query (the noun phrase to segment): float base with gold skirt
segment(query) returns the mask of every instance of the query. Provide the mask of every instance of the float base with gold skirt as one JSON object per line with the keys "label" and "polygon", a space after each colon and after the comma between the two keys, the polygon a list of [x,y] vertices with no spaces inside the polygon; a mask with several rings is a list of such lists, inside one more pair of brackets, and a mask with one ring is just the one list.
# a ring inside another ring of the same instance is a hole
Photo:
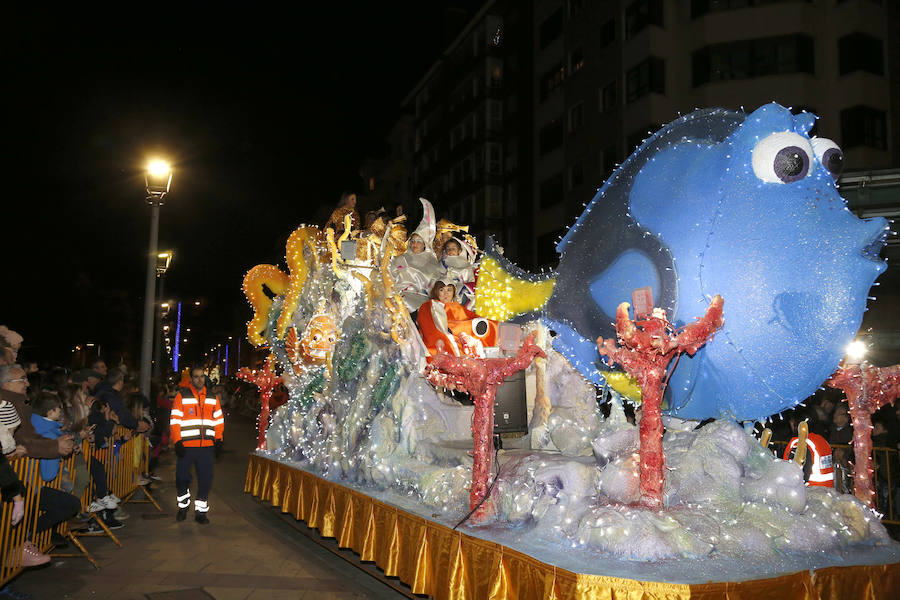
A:
{"label": "float base with gold skirt", "polygon": [[413,593],[426,594],[438,599],[549,599],[610,600],[765,599],[834,600],[852,598],[877,600],[895,598],[900,590],[900,564],[834,566],[800,571],[762,579],[683,584],[641,580],[573,572],[498,543],[459,531],[382,501],[364,493],[256,454],[251,454],[245,491],[318,530],[323,537],[334,538],[340,547],[352,549],[362,561],[373,562],[388,576],[397,578],[409,585]]}

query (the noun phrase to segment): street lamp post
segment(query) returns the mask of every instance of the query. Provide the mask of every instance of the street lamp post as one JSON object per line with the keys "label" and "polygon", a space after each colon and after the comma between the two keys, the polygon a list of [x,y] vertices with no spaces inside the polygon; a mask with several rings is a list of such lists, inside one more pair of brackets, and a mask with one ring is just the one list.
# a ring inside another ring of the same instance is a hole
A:
{"label": "street lamp post", "polygon": [[140,367],[140,391],[146,398],[150,399],[150,386],[152,366],[155,295],[155,288],[156,268],[158,257],[158,237],[160,208],[164,202],[172,181],[172,172],[170,166],[163,161],[154,160],[148,166],[145,176],[147,200],[151,207],[151,222],[145,291],[144,318],[143,322]]}
{"label": "street lamp post", "polygon": [[154,330],[154,358],[152,374],[158,379],[163,372],[162,347],[162,323],[165,310],[161,305],[161,300],[164,296],[165,275],[170,266],[174,256],[174,250],[167,250],[157,254],[156,271],[159,282],[157,290],[155,305],[155,312],[157,319]]}

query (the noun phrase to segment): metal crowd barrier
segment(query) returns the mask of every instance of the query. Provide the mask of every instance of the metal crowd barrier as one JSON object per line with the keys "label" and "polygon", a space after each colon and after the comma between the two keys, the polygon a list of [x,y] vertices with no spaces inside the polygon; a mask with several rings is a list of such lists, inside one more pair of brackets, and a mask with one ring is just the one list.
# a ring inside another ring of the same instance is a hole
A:
{"label": "metal crowd barrier", "polygon": [[[900,449],[876,446],[873,450],[873,486],[876,491],[876,509],[883,515],[882,522],[891,524],[900,525],[900,502],[896,501],[900,492]],[[844,444],[830,444],[832,451],[832,459],[834,471],[834,489],[840,493],[853,493],[853,446]],[[775,441],[770,444],[777,447],[776,456],[782,458],[787,442]]]}
{"label": "metal crowd barrier", "polygon": [[[119,497],[123,503],[152,503],[158,510],[163,511],[145,485],[140,485],[139,478],[149,470],[149,443],[146,436],[136,434],[117,446],[112,440],[123,440],[129,430],[117,425],[107,448],[96,449],[87,439],[83,441],[80,453],[61,459],[60,468],[56,478],[50,482],[43,481],[40,474],[40,459],[26,457],[10,460],[13,469],[27,490],[24,500],[24,518],[15,527],[11,523],[13,502],[3,502],[0,508],[0,586],[5,585],[22,571],[21,561],[23,544],[28,538],[43,553],[48,553],[53,557],[85,557],[99,570],[100,566],[78,538],[102,536],[109,537],[118,547],[122,545],[97,513],[87,513],[93,498],[93,484],[90,467],[90,457],[96,457],[106,470],[109,492]],[[40,534],[35,533],[39,509],[41,488],[46,486],[57,490],[71,488],[76,493],[80,482],[83,486],[80,498],[82,512],[91,514],[91,520],[98,524],[99,530],[94,532],[71,531],[66,521]],[[51,534],[54,530],[64,537],[80,552],[62,553],[52,552]],[[85,484],[75,476],[78,471],[87,478]]]}

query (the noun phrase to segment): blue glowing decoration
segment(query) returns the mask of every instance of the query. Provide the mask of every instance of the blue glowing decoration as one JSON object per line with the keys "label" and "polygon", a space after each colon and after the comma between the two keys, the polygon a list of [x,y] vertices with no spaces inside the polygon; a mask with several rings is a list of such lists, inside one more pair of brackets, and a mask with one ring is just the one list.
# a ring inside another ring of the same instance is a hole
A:
{"label": "blue glowing decoration", "polygon": [[225,350],[224,374],[227,377],[229,373],[229,345],[227,344],[226,343]]}
{"label": "blue glowing decoration", "polygon": [[882,218],[860,220],[848,210],[835,185],[843,161],[833,141],[807,136],[816,117],[807,113],[796,115],[772,102],[749,114],[721,109],[703,109],[681,117],[648,138],[607,181],[557,246],[560,257],[556,286],[542,313],[547,325],[557,333],[554,344],[584,376],[598,384],[604,382],[595,339],[614,337],[614,308],[638,287],[653,286],[655,306],[665,308],[672,323],[680,327],[703,314],[713,294],[724,296],[725,326],[694,358],[682,356],[671,377],[665,395],[666,413],[683,418],[731,417],[740,420],[762,419],[796,405],[815,391],[837,366],[847,344],[859,330],[870,286],[887,265],[877,256],[889,231]]}
{"label": "blue glowing decoration", "polygon": [[180,344],[181,334],[180,335],[181,327],[182,303],[178,301],[177,308],[177,317],[176,326],[175,343],[173,355],[173,369],[176,374],[179,370]]}

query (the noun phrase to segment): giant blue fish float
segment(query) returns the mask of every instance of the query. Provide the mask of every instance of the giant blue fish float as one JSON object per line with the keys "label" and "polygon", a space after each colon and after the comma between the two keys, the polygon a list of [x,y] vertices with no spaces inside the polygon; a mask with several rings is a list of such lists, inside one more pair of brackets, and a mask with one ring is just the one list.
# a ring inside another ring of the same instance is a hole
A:
{"label": "giant blue fish float", "polygon": [[810,113],[795,114],[773,102],[749,114],[722,109],[697,110],[672,122],[648,138],[605,183],[557,246],[560,264],[554,274],[538,277],[523,273],[496,252],[488,252],[497,270],[483,269],[477,294],[482,308],[499,294],[516,296],[529,285],[541,284],[548,291],[518,313],[519,320],[538,314],[555,333],[554,346],[588,379],[602,385],[606,369],[597,352],[596,337],[614,337],[615,306],[631,299],[635,289],[651,287],[654,305],[664,308],[675,326],[683,326],[703,313],[713,295],[721,294],[725,301],[725,326],[695,357],[682,356],[671,374],[664,399],[667,414],[683,418],[730,417],[739,420],[759,420],[796,405],[815,391],[836,368],[847,344],[859,330],[870,287],[887,265],[878,255],[889,231],[884,218],[860,220],[849,211],[836,186],[844,157],[834,141],[808,136],[816,117]]}

